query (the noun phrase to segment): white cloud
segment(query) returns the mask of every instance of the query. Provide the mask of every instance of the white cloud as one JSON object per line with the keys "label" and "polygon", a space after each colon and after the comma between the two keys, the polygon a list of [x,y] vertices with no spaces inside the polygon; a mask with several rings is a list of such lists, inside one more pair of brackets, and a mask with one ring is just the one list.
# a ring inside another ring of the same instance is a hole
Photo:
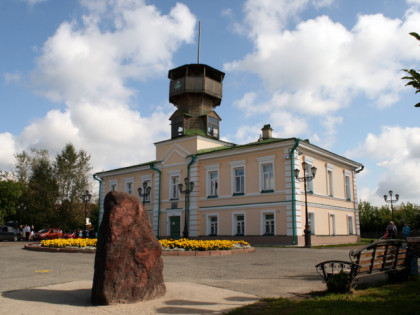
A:
{"label": "white cloud", "polygon": [[419,203],[420,199],[420,134],[420,128],[383,127],[379,135],[372,134],[368,134],[363,144],[348,153],[349,157],[363,158],[368,158],[374,161],[378,167],[382,170],[382,177],[380,178],[376,188],[371,191],[380,197],[390,190],[400,194],[402,200]]}
{"label": "white cloud", "polygon": [[14,137],[12,134],[8,133],[0,133],[0,142],[1,146],[0,155],[0,170],[10,170],[13,168],[12,165],[14,161],[15,147],[15,142]]}
{"label": "white cloud", "polygon": [[23,0],[26,2],[31,6],[33,6],[40,3],[47,1],[48,0]]}
{"label": "white cloud", "polygon": [[9,73],[5,72],[4,74],[3,72],[4,81],[7,83],[18,83],[22,80],[22,76],[21,73],[17,72],[13,73]]}
{"label": "white cloud", "polygon": [[[289,112],[292,120],[298,115],[305,117],[316,116],[320,117],[322,131],[314,135],[302,117],[299,126],[309,128],[305,130],[293,130],[302,134],[310,134],[327,147],[332,145],[335,140],[336,127],[341,123],[343,118],[331,119],[339,116],[338,112],[358,97],[366,97],[371,100],[371,104],[379,109],[391,106],[399,100],[399,94],[404,87],[401,83],[402,70],[407,64],[420,61],[418,46],[408,33],[416,29],[420,29],[420,12],[410,8],[402,19],[391,19],[380,14],[359,16],[355,25],[350,29],[326,16],[300,21],[301,13],[311,5],[316,7],[332,5],[333,1],[257,1],[248,0],[245,6],[245,16],[242,26],[253,45],[254,50],[242,58],[225,64],[223,69],[228,72],[250,71],[257,74],[262,80],[265,91],[248,91],[235,105],[245,111],[247,118],[260,113],[270,115],[269,121],[277,121],[279,116]],[[267,98],[267,91],[270,101],[261,101],[261,98]],[[289,26],[293,20],[296,24],[295,28]]]}
{"label": "white cloud", "polygon": [[[4,166],[13,153],[33,147],[47,149],[53,155],[63,148],[66,143],[71,142],[77,147],[84,149],[92,155],[92,163],[97,170],[119,167],[155,159],[153,142],[169,136],[169,117],[171,109],[168,104],[147,104],[150,115],[146,116],[130,108],[132,97],[137,91],[127,85],[127,81],[142,80],[164,75],[172,65],[172,55],[182,44],[192,42],[196,19],[185,5],[178,3],[165,16],[153,5],[146,5],[144,1],[119,0],[93,1],[80,1],[88,10],[80,22],[75,20],[63,22],[56,31],[44,44],[36,61],[36,67],[32,73],[32,81],[38,92],[51,100],[64,103],[66,107],[62,110],[51,110],[42,118],[36,120],[26,127],[20,135],[0,134],[1,151],[0,166]],[[4,79],[11,81],[19,78],[7,73]],[[139,103],[140,112],[144,105]]]}

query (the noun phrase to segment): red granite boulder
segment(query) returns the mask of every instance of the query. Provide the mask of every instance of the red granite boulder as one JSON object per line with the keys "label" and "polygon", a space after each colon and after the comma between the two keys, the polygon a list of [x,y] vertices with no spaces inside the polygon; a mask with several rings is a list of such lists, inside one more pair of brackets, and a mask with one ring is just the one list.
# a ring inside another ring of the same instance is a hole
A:
{"label": "red granite boulder", "polygon": [[98,235],[97,249],[95,259],[95,266],[91,300],[94,305],[106,305],[120,303],[132,303],[140,301],[154,299],[165,295],[166,289],[163,278],[163,262],[161,257],[162,249],[154,234],[146,213],[138,199],[129,194],[117,192],[111,192],[106,195],[104,206],[104,212]]}

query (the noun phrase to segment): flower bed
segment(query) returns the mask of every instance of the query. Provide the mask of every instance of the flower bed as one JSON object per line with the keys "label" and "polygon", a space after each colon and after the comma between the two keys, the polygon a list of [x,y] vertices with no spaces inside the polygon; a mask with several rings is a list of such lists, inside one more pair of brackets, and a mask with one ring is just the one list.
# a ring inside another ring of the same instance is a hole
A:
{"label": "flower bed", "polygon": [[190,240],[186,239],[172,240],[163,239],[165,240],[160,240],[163,250],[171,250],[200,251],[223,250],[229,250],[243,248],[249,248],[250,244],[244,241],[217,240]]}
{"label": "flower bed", "polygon": [[97,241],[97,239],[83,239],[79,238],[77,239],[62,239],[46,240],[42,240],[41,242],[41,246],[44,247],[60,248],[75,247],[81,248],[92,247],[96,247]]}
{"label": "flower bed", "polygon": [[[216,240],[189,240],[187,239],[171,240],[164,239],[159,241],[161,243],[163,250],[168,251],[174,250],[195,251],[229,250],[236,249],[246,248],[250,248],[250,244],[244,241]],[[97,239],[56,239],[54,240],[45,240],[41,241],[41,246],[44,247],[61,248],[74,247],[81,248],[92,247],[96,247]]]}

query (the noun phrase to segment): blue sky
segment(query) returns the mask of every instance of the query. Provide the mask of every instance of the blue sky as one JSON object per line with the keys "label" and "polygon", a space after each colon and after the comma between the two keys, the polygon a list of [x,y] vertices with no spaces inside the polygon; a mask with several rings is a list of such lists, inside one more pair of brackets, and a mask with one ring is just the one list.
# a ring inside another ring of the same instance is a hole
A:
{"label": "blue sky", "polygon": [[224,97],[216,111],[222,118],[220,136],[225,140],[239,144],[257,140],[262,126],[270,122],[276,137],[299,137],[365,165],[365,170],[357,178],[360,199],[382,204],[382,197],[390,189],[400,194],[401,201],[420,203],[420,145],[419,110],[412,105],[420,102],[413,89],[404,86],[402,68],[420,68],[420,46],[408,32],[420,32],[420,0],[395,1],[391,0],[317,0],[205,1],[65,0],[1,0],[0,6],[0,170],[11,170],[14,163],[14,154],[31,148],[48,149],[53,156],[69,142],[91,153],[94,172],[155,160],[153,143],[170,137],[169,117],[175,109],[168,101],[168,69],[197,61],[198,20],[202,22],[201,62],[225,72]]}

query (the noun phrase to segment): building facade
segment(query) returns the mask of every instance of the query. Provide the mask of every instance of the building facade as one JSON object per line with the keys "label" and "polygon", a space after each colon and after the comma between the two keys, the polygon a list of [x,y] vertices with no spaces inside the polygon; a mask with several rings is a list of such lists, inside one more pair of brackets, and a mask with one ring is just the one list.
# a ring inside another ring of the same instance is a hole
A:
{"label": "building facade", "polygon": [[[149,219],[158,238],[179,238],[187,233],[192,238],[244,239],[254,244],[275,244],[303,246],[305,223],[310,227],[312,245],[357,242],[360,238],[357,198],[356,174],[363,169],[363,165],[314,145],[307,140],[296,138],[273,138],[270,125],[265,125],[258,140],[252,143],[237,145],[219,139],[220,119],[214,109],[221,104],[223,73],[204,64],[193,64],[180,67],[169,71],[170,87],[169,99],[177,109],[171,117],[171,139],[155,143],[156,157],[154,161],[97,173],[93,176],[100,181],[100,219],[103,213],[103,201],[107,192],[115,190],[135,195],[140,198],[148,212]],[[317,168],[315,179],[306,182],[308,214],[306,219],[304,183],[297,180],[294,175],[296,169],[309,175],[312,166]],[[151,187],[149,196],[140,196],[136,190],[145,186]],[[187,191],[185,180],[194,183],[191,193]],[[304,161],[306,169],[302,169]]]}

